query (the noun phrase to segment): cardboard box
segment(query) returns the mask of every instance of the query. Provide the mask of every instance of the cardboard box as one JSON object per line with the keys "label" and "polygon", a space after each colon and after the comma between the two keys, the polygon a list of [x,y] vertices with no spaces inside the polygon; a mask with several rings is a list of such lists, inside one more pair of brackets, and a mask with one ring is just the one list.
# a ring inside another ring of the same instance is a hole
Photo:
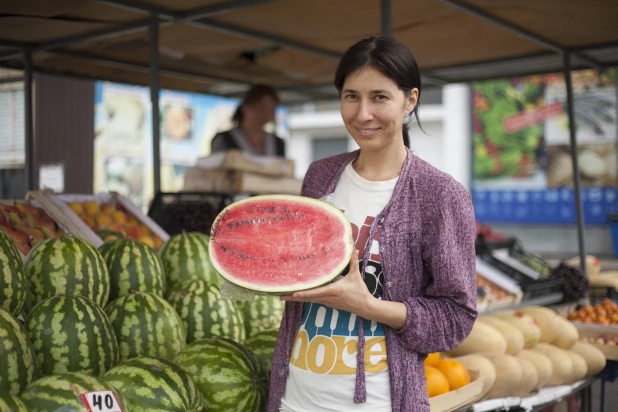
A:
{"label": "cardboard box", "polygon": [[216,153],[206,157],[199,158],[196,162],[196,167],[204,169],[216,169],[230,171],[238,171],[280,177],[293,177],[295,169],[295,162],[291,159],[273,156],[258,156],[237,150],[230,150],[223,153]]}
{"label": "cardboard box", "polygon": [[431,412],[447,412],[470,405],[480,400],[483,387],[484,379],[477,370],[469,370],[471,378],[471,382],[467,385],[458,389],[429,399],[430,409]]}
{"label": "cardboard box", "polygon": [[198,167],[194,167],[186,170],[184,178],[184,191],[198,191],[227,193],[274,194],[285,194],[300,195],[302,184],[302,180],[286,177],[275,177],[252,173],[236,171],[230,171],[215,169],[203,169]]}

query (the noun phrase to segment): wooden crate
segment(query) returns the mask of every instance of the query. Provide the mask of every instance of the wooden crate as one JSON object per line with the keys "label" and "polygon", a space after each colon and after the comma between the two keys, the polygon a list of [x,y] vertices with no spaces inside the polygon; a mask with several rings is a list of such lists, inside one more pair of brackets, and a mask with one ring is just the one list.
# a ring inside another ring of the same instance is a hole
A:
{"label": "wooden crate", "polygon": [[83,203],[87,201],[93,201],[100,205],[106,203],[108,203],[115,206],[119,204],[128,214],[135,217],[137,221],[145,226],[164,243],[169,239],[169,235],[153,220],[149,217],[141,212],[129,199],[124,196],[114,192],[94,194],[56,194],[50,191],[39,191],[37,192],[29,192],[28,195],[40,203],[45,204],[51,209],[55,209],[57,213],[72,223],[77,230],[76,236],[81,238],[98,247],[103,243],[103,239],[80,218],[69,206],[69,202],[76,202]]}

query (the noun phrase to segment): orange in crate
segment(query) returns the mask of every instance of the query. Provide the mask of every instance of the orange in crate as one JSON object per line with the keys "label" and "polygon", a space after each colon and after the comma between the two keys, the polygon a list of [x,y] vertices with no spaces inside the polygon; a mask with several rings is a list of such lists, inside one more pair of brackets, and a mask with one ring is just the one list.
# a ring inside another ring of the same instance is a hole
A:
{"label": "orange in crate", "polygon": [[426,384],[429,398],[441,395],[450,391],[450,386],[448,381],[444,374],[439,370],[432,366],[425,366],[425,371],[427,383]]}
{"label": "orange in crate", "polygon": [[454,359],[445,359],[439,361],[435,367],[441,372],[442,372],[448,381],[451,390],[455,390],[460,388],[469,384],[471,379],[469,372],[460,362]]}
{"label": "orange in crate", "polygon": [[436,366],[440,360],[440,353],[438,352],[434,353],[430,353],[425,360],[424,363],[427,366]]}

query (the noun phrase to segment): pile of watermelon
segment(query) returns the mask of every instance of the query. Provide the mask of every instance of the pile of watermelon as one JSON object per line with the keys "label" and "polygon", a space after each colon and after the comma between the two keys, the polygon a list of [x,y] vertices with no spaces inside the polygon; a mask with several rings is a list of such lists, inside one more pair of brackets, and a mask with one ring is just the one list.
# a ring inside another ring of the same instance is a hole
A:
{"label": "pile of watermelon", "polygon": [[0,366],[0,409],[5,405],[14,411],[95,410],[92,405],[105,405],[111,410],[134,411],[260,411],[266,408],[272,354],[284,305],[277,297],[260,297],[251,302],[237,302],[224,299],[220,291],[222,279],[212,266],[209,256],[209,237],[197,232],[175,235],[157,252],[146,244],[136,240],[120,239],[105,243],[98,249],[79,239],[68,237],[48,239],[37,244],[23,262],[12,240],[0,228]]}

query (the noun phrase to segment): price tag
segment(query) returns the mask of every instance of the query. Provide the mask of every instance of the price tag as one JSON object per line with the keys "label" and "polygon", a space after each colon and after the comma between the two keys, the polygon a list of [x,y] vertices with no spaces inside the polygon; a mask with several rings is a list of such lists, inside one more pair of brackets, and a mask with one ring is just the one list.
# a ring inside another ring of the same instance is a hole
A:
{"label": "price tag", "polygon": [[81,395],[82,401],[87,408],[89,412],[123,412],[119,404],[113,391],[109,390],[103,390],[101,391],[94,391],[82,394]]}

